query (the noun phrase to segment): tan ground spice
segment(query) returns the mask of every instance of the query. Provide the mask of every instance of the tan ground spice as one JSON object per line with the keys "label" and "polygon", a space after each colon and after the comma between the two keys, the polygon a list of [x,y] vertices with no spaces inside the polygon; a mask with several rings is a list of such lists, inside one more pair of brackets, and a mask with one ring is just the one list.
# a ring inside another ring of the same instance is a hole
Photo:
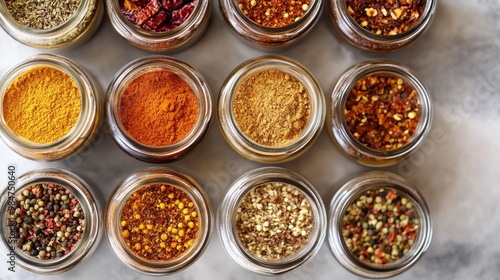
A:
{"label": "tan ground spice", "polygon": [[293,76],[285,72],[278,70],[265,70],[256,73],[248,77],[239,85],[233,98],[233,112],[236,123],[242,132],[253,141],[261,145],[274,147],[287,145],[298,137],[304,129],[308,121],[310,112],[310,103],[308,94],[303,84]]}

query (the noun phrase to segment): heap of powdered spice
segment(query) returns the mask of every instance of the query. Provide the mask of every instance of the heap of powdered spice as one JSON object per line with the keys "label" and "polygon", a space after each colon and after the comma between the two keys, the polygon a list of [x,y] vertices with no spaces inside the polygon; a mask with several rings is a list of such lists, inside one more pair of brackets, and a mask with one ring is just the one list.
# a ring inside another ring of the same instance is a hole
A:
{"label": "heap of powdered spice", "polygon": [[143,73],[134,78],[126,87],[120,99],[119,112],[121,122],[127,133],[134,139],[143,145],[155,147],[161,147],[171,145],[179,142],[185,138],[193,128],[197,120],[199,109],[198,101],[195,95],[187,83],[181,78],[169,70],[163,69],[159,69]]}
{"label": "heap of powdered spice", "polygon": [[75,125],[79,117],[81,109],[81,96],[79,88],[73,79],[66,73],[56,68],[48,66],[38,66],[27,70],[19,75],[10,83],[5,92],[3,98],[3,117],[7,125],[15,134],[32,142],[40,144],[45,144],[55,142],[68,134]]}

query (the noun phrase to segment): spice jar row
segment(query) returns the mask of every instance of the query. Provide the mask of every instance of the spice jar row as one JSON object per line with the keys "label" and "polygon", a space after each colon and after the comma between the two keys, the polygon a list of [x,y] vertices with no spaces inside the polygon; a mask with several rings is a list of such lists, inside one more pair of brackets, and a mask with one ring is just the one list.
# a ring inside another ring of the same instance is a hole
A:
{"label": "spice jar row", "polygon": [[[425,88],[413,72],[403,65],[388,60],[370,60],[354,65],[343,74],[331,91],[327,109],[321,87],[311,73],[297,61],[281,56],[265,56],[247,60],[229,74],[220,91],[217,111],[219,126],[223,135],[232,148],[246,158],[263,163],[283,162],[294,159],[306,152],[319,136],[327,113],[328,131],[343,152],[353,160],[368,166],[386,166],[395,164],[406,158],[420,146],[430,129],[432,114],[430,99]],[[210,126],[212,113],[212,99],[210,89],[200,73],[184,62],[166,56],[150,56],[135,60],[122,68],[109,86],[106,109],[109,128],[115,141],[122,150],[140,160],[154,163],[169,162],[182,158],[199,145]],[[12,68],[2,79],[0,107],[0,135],[7,145],[22,156],[37,160],[58,160],[77,152],[85,146],[96,132],[101,115],[101,107],[95,86],[84,70],[68,59],[53,55],[38,55]]]}
{"label": "spice jar row", "polygon": [[[364,50],[375,51],[389,51],[401,48],[413,42],[423,34],[432,21],[435,12],[436,0],[377,1],[341,0],[327,0],[327,6],[332,24],[349,43]],[[132,45],[151,51],[170,51],[183,49],[193,43],[202,35],[208,24],[212,4],[207,0],[150,0],[146,1],[134,0],[105,0],[108,15],[115,30]],[[98,26],[103,14],[103,5],[100,0],[73,0],[68,2],[52,1],[6,1],[0,1],[0,24],[13,38],[29,46],[40,48],[62,48],[82,43],[92,35]],[[279,48],[291,45],[307,35],[319,19],[323,4],[323,0],[289,0],[277,2],[262,0],[219,0],[218,4],[224,18],[236,33],[247,42],[253,45],[266,48]]]}
{"label": "spice jar row", "polygon": [[[327,234],[333,254],[341,264],[351,271],[365,277],[377,278],[393,276],[406,270],[419,259],[429,246],[432,230],[429,212],[422,196],[402,178],[387,172],[373,172],[364,174],[346,183],[332,199],[328,218],[321,197],[304,177],[290,170],[267,166],[248,172],[232,183],[218,211],[217,219],[218,229],[224,249],[236,263],[248,270],[265,275],[275,275],[289,272],[312,258],[319,250]],[[211,203],[202,187],[189,176],[167,168],[149,168],[132,174],[119,183],[109,198],[103,219],[97,198],[87,184],[75,174],[59,169],[43,169],[30,172],[19,177],[16,188],[10,186],[1,194],[0,209],[2,214],[0,247],[7,253],[15,252],[19,266],[34,273],[51,274],[67,271],[91,256],[99,242],[104,223],[108,243],[118,258],[131,268],[148,275],[164,275],[180,271],[192,264],[201,256],[209,242],[213,223]]]}

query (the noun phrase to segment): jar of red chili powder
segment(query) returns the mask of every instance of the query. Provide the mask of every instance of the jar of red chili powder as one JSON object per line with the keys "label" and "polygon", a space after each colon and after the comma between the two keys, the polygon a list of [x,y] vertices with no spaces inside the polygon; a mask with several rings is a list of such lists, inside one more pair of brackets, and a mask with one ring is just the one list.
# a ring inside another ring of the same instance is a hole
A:
{"label": "jar of red chili powder", "polygon": [[379,167],[393,165],[409,157],[423,142],[430,129],[432,120],[432,108],[430,99],[426,88],[410,69],[396,62],[386,60],[377,59],[361,62],[351,67],[342,75],[331,91],[327,119],[328,131],[341,150],[350,158],[361,164],[374,167]]}
{"label": "jar of red chili powder", "polygon": [[177,51],[187,47],[196,41],[205,31],[209,21],[211,8],[209,0],[152,0],[142,1],[120,0],[106,0],[107,13],[114,28],[118,34],[128,41],[132,45],[145,50],[158,52],[173,51]]}
{"label": "jar of red chili powder", "polygon": [[328,240],[333,254],[340,264],[353,273],[366,278],[386,278],[394,276],[407,270],[418,261],[429,247],[432,236],[432,225],[429,210],[422,195],[402,177],[389,172],[374,171],[363,174],[345,183],[337,192],[331,200],[329,214]]}
{"label": "jar of red chili powder", "polygon": [[254,46],[266,49],[275,49],[289,46],[303,38],[314,27],[320,16],[322,9],[322,0],[290,0],[278,1],[256,0],[219,0],[219,7],[225,19],[236,33],[247,42]]}
{"label": "jar of red chili powder", "polygon": [[381,52],[393,51],[410,44],[417,40],[430,26],[435,13],[437,1],[433,0],[384,1],[336,0],[328,0],[329,15],[332,23],[344,39],[354,46],[363,50]]}
{"label": "jar of red chili powder", "polygon": [[56,274],[65,272],[72,269],[86,260],[93,254],[101,239],[103,226],[101,209],[99,201],[92,189],[80,178],[74,174],[60,169],[40,169],[29,172],[17,178],[16,167],[9,167],[8,184],[1,195],[0,206],[1,215],[0,230],[0,248],[8,258],[21,268],[34,273],[43,274]]}
{"label": "jar of red chili powder", "polygon": [[212,212],[209,198],[201,186],[192,178],[184,174],[165,168],[149,168],[134,173],[119,183],[109,198],[105,215],[105,223],[107,239],[112,250],[121,261],[131,268],[145,274],[159,276],[177,272],[190,266],[202,255],[208,244],[210,237],[212,225]]}

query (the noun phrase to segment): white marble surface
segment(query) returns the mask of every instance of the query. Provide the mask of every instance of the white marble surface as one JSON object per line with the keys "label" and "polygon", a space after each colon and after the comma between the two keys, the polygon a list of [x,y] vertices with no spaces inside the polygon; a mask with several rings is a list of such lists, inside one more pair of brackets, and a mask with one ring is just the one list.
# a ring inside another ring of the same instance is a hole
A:
{"label": "white marble surface", "polygon": [[[435,21],[428,32],[413,46],[382,57],[400,61],[413,69],[428,87],[434,104],[434,120],[433,127],[424,147],[412,158],[401,165],[389,169],[406,177],[419,189],[428,202],[434,224],[434,236],[429,250],[416,265],[395,279],[500,279],[500,218],[500,186],[500,131],[500,2],[496,0],[439,0]],[[0,186],[5,187],[7,166],[13,163],[21,174],[40,167],[61,167],[72,171],[86,179],[105,201],[117,183],[132,172],[150,166],[126,155],[113,143],[106,129],[102,128],[99,137],[82,153],[68,160],[52,163],[33,162],[22,158],[0,143]],[[236,38],[219,14],[217,4],[213,2],[214,10],[208,30],[198,43],[187,50],[173,55],[197,68],[207,80],[216,99],[223,80],[232,69],[245,60],[266,53],[250,47]],[[215,121],[212,128],[198,149],[187,158],[167,166],[188,173],[205,186],[216,209],[230,183],[239,175],[260,165],[239,156],[226,144]],[[297,59],[312,71],[326,92],[343,71],[352,64],[376,56],[358,51],[348,46],[333,35],[328,21],[323,17],[310,35],[292,49],[279,53]],[[114,32],[106,17],[96,35],[86,44],[76,49],[55,52],[72,58],[93,74],[102,90],[102,95],[115,74],[123,65],[136,58],[150,54],[130,46]],[[310,180],[320,193],[327,205],[333,193],[348,176],[367,170],[345,158],[336,148],[324,130],[315,145],[303,156],[282,166],[295,170]],[[17,269],[15,273],[7,272],[7,264],[0,260],[0,279],[120,279],[127,280],[148,278],[125,267],[110,250],[104,238],[94,255],[86,262],[66,274],[53,276],[40,276]],[[262,279],[263,277],[243,270],[226,255],[221,246],[218,234],[214,230],[212,239],[205,253],[192,267],[170,277],[174,279]],[[291,273],[275,278],[286,279],[358,279],[337,263],[325,242],[317,257]],[[0,74],[31,55],[42,52],[19,44],[0,29]],[[229,173],[226,167],[230,161],[239,167],[238,173]]]}

